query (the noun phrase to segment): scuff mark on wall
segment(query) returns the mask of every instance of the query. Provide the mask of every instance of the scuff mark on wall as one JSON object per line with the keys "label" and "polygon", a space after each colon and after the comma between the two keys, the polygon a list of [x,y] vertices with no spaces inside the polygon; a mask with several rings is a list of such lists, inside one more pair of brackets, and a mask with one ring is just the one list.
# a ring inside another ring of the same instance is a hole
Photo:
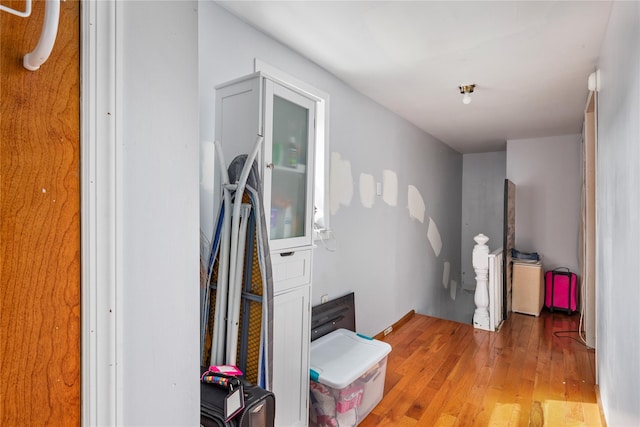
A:
{"label": "scuff mark on wall", "polygon": [[340,153],[332,152],[331,157],[330,186],[330,204],[331,214],[336,214],[341,204],[342,205],[349,206],[353,197],[353,180],[350,161],[346,160],[342,160]]}
{"label": "scuff mark on wall", "polygon": [[436,255],[439,256],[442,248],[442,242],[440,234],[436,224],[435,223],[432,218],[429,218],[429,222],[427,234],[428,239]]}
{"label": "scuff mark on wall", "polygon": [[451,280],[450,287],[450,295],[451,299],[455,301],[456,297],[457,287],[457,282],[453,280]]}
{"label": "scuff mark on wall", "polygon": [[373,207],[375,200],[375,181],[373,175],[361,173],[359,182],[360,198],[362,204],[365,208],[369,208]]}
{"label": "scuff mark on wall", "polygon": [[445,289],[448,287],[450,274],[450,263],[447,261],[445,261],[444,264],[443,274],[442,283]]}
{"label": "scuff mark on wall", "polygon": [[415,186],[409,184],[408,189],[408,206],[410,217],[418,219],[422,223],[424,223],[425,206],[424,201],[421,195]]}
{"label": "scuff mark on wall", "polygon": [[383,201],[390,206],[397,206],[397,199],[398,183],[397,174],[391,170],[386,169],[382,171],[383,177]]}

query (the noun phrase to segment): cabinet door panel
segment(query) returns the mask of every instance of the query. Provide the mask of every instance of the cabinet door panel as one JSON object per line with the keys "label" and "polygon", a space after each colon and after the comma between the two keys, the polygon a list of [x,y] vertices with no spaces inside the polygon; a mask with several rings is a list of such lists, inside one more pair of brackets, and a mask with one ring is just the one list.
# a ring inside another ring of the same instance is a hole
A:
{"label": "cabinet door panel", "polygon": [[306,426],[308,422],[309,360],[310,333],[309,316],[310,286],[303,286],[292,291],[277,295],[274,299],[273,331],[274,335],[273,348],[273,367],[274,373],[273,388],[276,398],[276,426]]}
{"label": "cabinet door panel", "polygon": [[247,154],[251,151],[255,143],[257,135],[263,133],[262,112],[260,106],[261,87],[259,78],[238,81],[234,84],[219,86],[216,90],[216,139],[222,143],[224,155],[227,165],[238,155]]}
{"label": "cabinet door panel", "polygon": [[270,166],[265,173],[265,202],[269,204],[267,213],[270,217],[269,235],[272,249],[277,249],[307,245],[311,244],[312,232],[311,227],[313,191],[313,157],[315,114],[315,102],[283,86],[267,80],[265,84],[265,156],[270,159]]}

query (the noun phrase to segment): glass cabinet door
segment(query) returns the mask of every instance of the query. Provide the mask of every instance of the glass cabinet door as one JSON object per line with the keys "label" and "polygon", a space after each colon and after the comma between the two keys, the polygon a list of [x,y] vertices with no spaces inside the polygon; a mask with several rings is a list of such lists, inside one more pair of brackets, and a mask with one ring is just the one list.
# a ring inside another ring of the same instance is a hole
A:
{"label": "glass cabinet door", "polygon": [[270,160],[265,178],[271,180],[270,193],[264,196],[270,200],[270,209],[265,214],[270,215],[269,228],[271,247],[275,249],[299,246],[311,243],[311,221],[313,164],[313,151],[315,108],[315,102],[277,83],[268,81],[266,85],[265,132],[265,157]]}

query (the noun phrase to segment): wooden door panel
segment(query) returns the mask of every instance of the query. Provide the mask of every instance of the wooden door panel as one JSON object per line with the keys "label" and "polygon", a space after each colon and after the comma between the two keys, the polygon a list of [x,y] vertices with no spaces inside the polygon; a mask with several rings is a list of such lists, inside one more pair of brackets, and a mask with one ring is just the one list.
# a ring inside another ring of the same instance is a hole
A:
{"label": "wooden door panel", "polygon": [[[1,152],[1,221],[0,242],[2,259],[1,268],[0,354],[1,402],[2,411],[0,424],[10,426],[45,425],[80,425],[80,223],[79,82],[79,1],[61,2],[60,22],[57,40],[50,58],[38,71],[30,72],[22,68],[22,56],[34,48],[40,35],[44,11],[44,1],[34,1],[32,17],[20,18],[2,12],[0,16],[0,79],[1,115],[0,120]],[[24,1],[3,1],[4,5],[24,9]]]}

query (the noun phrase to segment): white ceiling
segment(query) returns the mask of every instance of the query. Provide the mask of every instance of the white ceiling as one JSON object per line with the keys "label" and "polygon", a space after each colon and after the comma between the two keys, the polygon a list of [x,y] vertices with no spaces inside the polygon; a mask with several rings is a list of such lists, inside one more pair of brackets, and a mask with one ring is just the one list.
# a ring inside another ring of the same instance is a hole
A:
{"label": "white ceiling", "polygon": [[[313,61],[351,86],[462,153],[504,150],[506,140],[579,133],[588,92],[587,79],[596,66],[598,55],[609,17],[610,1],[587,2],[583,1],[466,1],[222,1],[220,5],[250,24]],[[464,105],[457,86],[470,83],[477,84],[471,105]]]}

